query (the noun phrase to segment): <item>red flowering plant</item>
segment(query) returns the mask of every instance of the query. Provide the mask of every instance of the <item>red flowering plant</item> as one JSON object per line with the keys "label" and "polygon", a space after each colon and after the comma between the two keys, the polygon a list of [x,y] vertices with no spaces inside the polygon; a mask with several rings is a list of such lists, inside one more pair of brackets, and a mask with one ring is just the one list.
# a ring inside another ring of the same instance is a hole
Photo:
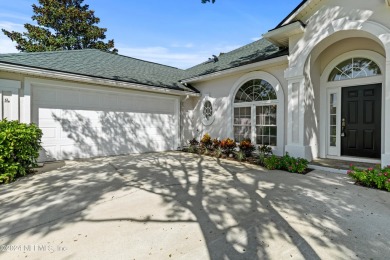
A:
{"label": "red flowering plant", "polygon": [[390,191],[390,166],[388,166],[382,169],[380,165],[378,165],[374,168],[362,169],[351,165],[350,170],[347,172],[349,176],[355,180],[357,184],[368,187],[375,188],[383,190]]}
{"label": "red flowering plant", "polygon": [[252,153],[255,149],[255,146],[254,146],[249,138],[248,138],[241,141],[238,146],[240,150],[241,151],[248,157],[252,155]]}
{"label": "red flowering plant", "polygon": [[200,141],[200,145],[204,148],[208,149],[208,150],[212,149],[213,143],[211,137],[207,132],[202,138]]}
{"label": "red flowering plant", "polygon": [[189,143],[188,152],[193,153],[197,153],[198,151],[199,142],[195,139],[197,138],[192,138],[194,139],[189,140]]}
{"label": "red flowering plant", "polygon": [[190,140],[189,141],[190,146],[198,146],[199,144],[199,142],[195,139],[197,138],[194,138]]}
{"label": "red flowering plant", "polygon": [[218,158],[220,158],[223,152],[222,153],[221,145],[221,141],[218,139],[216,138],[212,140],[212,148],[214,151],[214,156]]}
{"label": "red flowering plant", "polygon": [[234,149],[236,148],[236,144],[235,141],[229,138],[228,138],[221,140],[220,146],[224,154],[228,155],[233,153]]}
{"label": "red flowering plant", "polygon": [[216,149],[220,148],[221,144],[221,141],[218,139],[216,138],[212,140],[212,145],[214,149]]}

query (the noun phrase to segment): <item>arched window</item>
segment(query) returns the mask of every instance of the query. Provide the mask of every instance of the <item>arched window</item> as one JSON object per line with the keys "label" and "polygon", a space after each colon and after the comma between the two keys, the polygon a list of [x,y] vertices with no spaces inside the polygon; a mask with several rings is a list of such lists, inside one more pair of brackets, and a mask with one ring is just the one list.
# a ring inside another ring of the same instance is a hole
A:
{"label": "arched window", "polygon": [[235,97],[235,103],[252,102],[259,101],[274,100],[278,98],[274,89],[267,81],[258,79],[254,79],[256,80],[251,80],[245,83],[238,91]]}
{"label": "arched window", "polygon": [[254,79],[248,81],[241,86],[235,95],[234,104],[234,121],[233,125],[234,131],[234,138],[237,143],[248,138],[259,145],[264,145],[277,146],[277,95],[275,90],[271,84],[264,80],[260,79]]}
{"label": "arched window", "polygon": [[328,81],[339,81],[358,78],[368,77],[372,76],[381,75],[381,71],[378,65],[373,61],[369,59],[365,58],[351,58],[341,63],[333,69],[329,77]]}

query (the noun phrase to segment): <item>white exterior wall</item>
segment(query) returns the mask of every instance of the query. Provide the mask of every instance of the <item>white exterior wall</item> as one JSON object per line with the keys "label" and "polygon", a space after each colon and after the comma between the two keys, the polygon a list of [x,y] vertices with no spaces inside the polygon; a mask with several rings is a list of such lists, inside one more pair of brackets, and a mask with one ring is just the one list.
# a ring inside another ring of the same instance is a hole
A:
{"label": "white exterior wall", "polygon": [[[231,101],[229,97],[231,89],[234,84],[243,74],[236,75],[199,83],[193,84],[192,85],[201,92],[202,97],[195,99],[197,100],[186,101],[187,103],[191,102],[191,107],[187,104],[182,106],[183,110],[189,109],[185,112],[181,111],[188,114],[188,118],[182,126],[184,135],[182,140],[184,145],[188,144],[188,140],[189,140],[195,137],[199,140],[205,133],[209,133],[214,138],[221,138],[232,137],[229,131],[229,114],[231,110]],[[207,94],[213,105],[214,120],[212,124],[206,127],[202,122],[202,114],[201,107]]]}
{"label": "white exterior wall", "polygon": [[[188,145],[188,140],[195,138],[199,139],[206,133],[210,134],[212,138],[233,138],[232,125],[233,101],[232,93],[234,87],[239,79],[250,73],[259,72],[269,73],[279,81],[283,90],[285,98],[284,108],[284,113],[287,114],[287,101],[286,97],[287,89],[287,83],[284,77],[284,71],[287,67],[287,64],[259,69],[252,69],[249,71],[236,74],[212,80],[195,83],[191,84],[202,93],[202,97],[198,98],[192,98],[186,99],[182,105],[182,145]],[[206,96],[212,103],[215,117],[213,123],[207,126],[202,123],[202,113],[201,108]],[[285,142],[286,136],[285,134],[282,141]],[[285,124],[287,123],[285,119]]]}
{"label": "white exterior wall", "polygon": [[9,73],[0,72],[0,119],[3,119],[3,99],[2,94],[5,92],[12,93],[12,98],[8,101],[10,101],[9,105],[11,108],[11,115],[8,115],[7,120],[25,120],[22,112],[24,108],[23,84],[23,76]]}

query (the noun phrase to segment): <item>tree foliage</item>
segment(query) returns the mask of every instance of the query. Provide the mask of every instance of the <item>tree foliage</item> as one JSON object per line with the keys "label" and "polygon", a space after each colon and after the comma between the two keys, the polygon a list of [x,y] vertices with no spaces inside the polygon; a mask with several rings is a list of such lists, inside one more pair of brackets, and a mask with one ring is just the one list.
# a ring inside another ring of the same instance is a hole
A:
{"label": "tree foliage", "polygon": [[83,4],[84,0],[38,0],[40,5],[32,4],[34,14],[31,19],[38,24],[34,25],[26,23],[24,26],[27,31],[22,33],[13,31],[12,32],[2,29],[3,33],[13,41],[17,43],[16,48],[23,52],[56,51],[61,50],[90,49],[98,49],[117,53],[117,49],[114,48],[114,40],[104,41],[107,29],[96,26],[100,21],[93,10],[89,10],[89,5]]}
{"label": "tree foliage", "polygon": [[209,3],[207,2],[215,3],[215,0],[202,0],[202,3]]}

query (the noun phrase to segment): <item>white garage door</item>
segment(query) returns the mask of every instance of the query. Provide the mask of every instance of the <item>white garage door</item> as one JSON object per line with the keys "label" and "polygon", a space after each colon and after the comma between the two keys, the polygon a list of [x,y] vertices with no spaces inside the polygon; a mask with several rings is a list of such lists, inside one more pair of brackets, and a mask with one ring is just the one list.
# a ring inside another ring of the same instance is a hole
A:
{"label": "white garage door", "polygon": [[66,88],[50,86],[32,86],[32,110],[33,122],[37,123],[43,132],[42,144],[45,156],[44,160],[56,160],[136,153],[170,150],[174,149],[177,144],[178,116],[176,105],[177,100],[173,98],[146,93],[141,95],[118,90],[109,92],[100,90],[73,88]]}

